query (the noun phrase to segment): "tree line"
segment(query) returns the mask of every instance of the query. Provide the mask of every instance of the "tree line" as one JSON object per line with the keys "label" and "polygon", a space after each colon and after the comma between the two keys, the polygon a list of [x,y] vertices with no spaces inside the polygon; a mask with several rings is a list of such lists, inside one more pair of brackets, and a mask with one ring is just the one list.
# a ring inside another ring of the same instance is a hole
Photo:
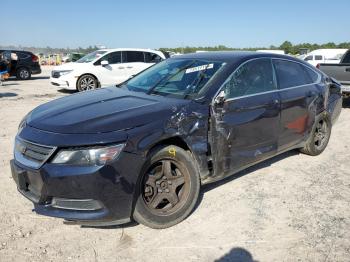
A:
{"label": "tree line", "polygon": [[[210,46],[205,46],[193,47],[189,46],[181,47],[170,48],[164,47],[158,49],[164,51],[169,51],[177,53],[190,53],[198,51],[231,51],[235,50],[250,51],[254,51],[263,49],[267,49],[276,50],[276,49],[283,50],[288,54],[294,55],[299,54],[301,49],[307,49],[308,51],[312,51],[317,49],[330,48],[341,48],[350,49],[350,42],[345,42],[337,44],[332,42],[327,43],[323,44],[309,43],[293,44],[289,41],[284,41],[280,46],[276,46],[272,45],[268,47],[252,47],[242,48],[228,47],[224,45]],[[72,48],[52,48],[48,46],[46,47],[33,47],[13,46],[15,45],[7,46],[1,46],[0,44],[0,49],[12,49],[30,51],[36,54],[51,54],[74,53],[81,53],[85,54],[89,53],[98,49],[96,45],[83,48],[84,47]]]}
{"label": "tree line", "polygon": [[297,44],[293,45],[290,41],[284,41],[280,46],[276,46],[272,45],[268,47],[262,47],[240,48],[228,47],[224,45],[220,45],[212,47],[192,47],[188,46],[184,47],[168,48],[160,48],[160,50],[165,51],[169,51],[177,53],[190,53],[198,51],[232,51],[236,50],[241,51],[253,51],[265,49],[276,50],[284,50],[288,54],[296,55],[299,54],[301,49],[307,49],[308,51],[312,51],[317,49],[340,48],[350,49],[350,42],[345,42],[337,44],[332,42],[327,43],[323,44],[319,44],[313,43],[314,44],[306,43]]}

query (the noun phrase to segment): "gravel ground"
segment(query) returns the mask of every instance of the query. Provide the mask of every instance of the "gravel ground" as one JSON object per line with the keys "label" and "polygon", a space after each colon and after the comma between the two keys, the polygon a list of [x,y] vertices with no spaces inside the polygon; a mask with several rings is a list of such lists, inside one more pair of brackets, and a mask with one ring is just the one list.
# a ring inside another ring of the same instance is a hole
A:
{"label": "gravel ground", "polygon": [[307,156],[294,151],[283,154],[249,169],[221,182],[206,186],[202,191],[200,203],[191,216],[183,222],[171,228],[163,230],[153,230],[137,224],[130,224],[123,227],[93,228],[62,224],[62,220],[40,216],[32,212],[32,204],[18,193],[14,182],[11,177],[9,161],[12,157],[12,147],[18,124],[25,114],[38,105],[71,93],[58,90],[48,83],[49,67],[43,67],[43,73],[28,81],[9,80],[0,89],[0,171],[0,261],[191,261],[350,261],[350,180],[349,147],[347,143],[350,138],[350,101],[345,101],[341,115],[337,123],[333,128],[329,144],[324,153],[316,157]]}

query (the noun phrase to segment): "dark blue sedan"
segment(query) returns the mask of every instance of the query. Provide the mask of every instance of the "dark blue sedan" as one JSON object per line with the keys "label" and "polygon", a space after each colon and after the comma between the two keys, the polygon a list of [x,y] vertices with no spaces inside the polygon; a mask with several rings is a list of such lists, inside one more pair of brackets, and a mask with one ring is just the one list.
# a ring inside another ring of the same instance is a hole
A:
{"label": "dark blue sedan", "polygon": [[329,140],[332,126],[339,116],[342,102],[340,85],[319,70],[300,60],[283,55],[249,52],[209,52],[184,55],[168,59],[142,72],[119,86],[89,91],[61,98],[39,106],[28,114],[20,124],[14,147],[14,158],[11,162],[12,173],[20,193],[33,202],[35,211],[39,214],[63,218],[71,222],[90,225],[109,225],[125,223],[133,219],[151,228],[165,228],[177,224],[188,216],[195,207],[202,184],[219,180],[257,163],[289,150],[298,149],[309,155],[318,155],[325,149]]}

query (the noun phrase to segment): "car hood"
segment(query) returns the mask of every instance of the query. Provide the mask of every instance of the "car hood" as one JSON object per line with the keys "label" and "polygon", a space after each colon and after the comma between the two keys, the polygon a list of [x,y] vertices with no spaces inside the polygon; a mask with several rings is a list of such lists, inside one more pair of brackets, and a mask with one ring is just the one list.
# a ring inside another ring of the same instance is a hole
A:
{"label": "car hood", "polygon": [[74,70],[78,68],[83,68],[91,66],[91,63],[82,63],[70,62],[68,63],[67,63],[57,66],[56,65],[53,69],[53,71],[55,71],[70,70]]}
{"label": "car hood", "polygon": [[26,121],[28,125],[37,129],[43,130],[56,133],[69,134],[85,134],[100,133],[131,129],[157,120],[167,119],[177,111],[190,102],[189,100],[178,99],[147,95],[142,93],[129,91],[114,87],[109,88],[104,88],[93,91],[89,91],[72,95],[51,101],[36,108],[29,114]]}

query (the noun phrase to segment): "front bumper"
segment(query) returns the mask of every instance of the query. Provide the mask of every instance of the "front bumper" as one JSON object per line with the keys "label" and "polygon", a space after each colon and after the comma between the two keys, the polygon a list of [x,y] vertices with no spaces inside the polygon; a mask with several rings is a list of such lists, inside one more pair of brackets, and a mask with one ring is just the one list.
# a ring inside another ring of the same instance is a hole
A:
{"label": "front bumper", "polygon": [[58,165],[47,163],[37,170],[29,168],[14,160],[11,161],[12,176],[17,185],[19,192],[34,203],[34,211],[39,214],[49,216],[62,218],[82,224],[99,225],[114,225],[128,222],[131,218],[135,196],[135,190],[139,173],[144,160],[141,156],[134,154],[122,152],[117,160],[109,165],[99,166],[80,167],[63,165]]}
{"label": "front bumper", "polygon": [[76,80],[75,78],[67,77],[65,75],[58,78],[50,77],[50,83],[55,86],[71,90],[76,90]]}

